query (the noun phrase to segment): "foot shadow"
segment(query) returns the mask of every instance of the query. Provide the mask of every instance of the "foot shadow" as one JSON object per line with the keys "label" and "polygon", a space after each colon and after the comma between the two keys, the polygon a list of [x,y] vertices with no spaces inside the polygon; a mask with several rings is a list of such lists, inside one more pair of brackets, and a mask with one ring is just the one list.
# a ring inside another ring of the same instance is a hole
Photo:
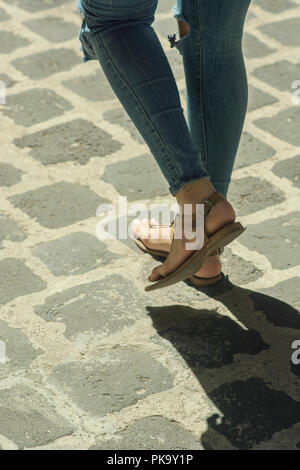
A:
{"label": "foot shadow", "polygon": [[[207,395],[208,401],[218,409],[207,421],[208,429],[200,438],[204,448],[218,450],[223,448],[250,449],[265,441],[269,441],[275,433],[295,427],[284,439],[283,448],[299,449],[300,433],[300,394],[300,367],[292,364],[292,343],[296,340],[300,340],[300,313],[291,306],[273,297],[235,286],[225,278],[216,286],[200,290],[227,308],[228,315],[221,314],[214,310],[197,309],[178,305],[163,307],[148,307],[148,312],[159,335],[170,343],[167,347],[172,346],[193,372]],[[201,414],[201,409],[195,412]]]}

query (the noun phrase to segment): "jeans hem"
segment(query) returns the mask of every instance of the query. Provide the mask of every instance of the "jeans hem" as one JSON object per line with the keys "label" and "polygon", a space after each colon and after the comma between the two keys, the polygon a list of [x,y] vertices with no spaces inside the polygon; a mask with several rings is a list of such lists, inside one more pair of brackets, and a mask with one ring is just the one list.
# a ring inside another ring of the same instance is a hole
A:
{"label": "jeans hem", "polygon": [[169,186],[169,190],[171,194],[171,195],[175,196],[177,192],[179,192],[184,186],[188,184],[204,178],[210,179],[209,175],[202,172],[200,173],[201,172],[188,176],[186,176],[174,182]]}

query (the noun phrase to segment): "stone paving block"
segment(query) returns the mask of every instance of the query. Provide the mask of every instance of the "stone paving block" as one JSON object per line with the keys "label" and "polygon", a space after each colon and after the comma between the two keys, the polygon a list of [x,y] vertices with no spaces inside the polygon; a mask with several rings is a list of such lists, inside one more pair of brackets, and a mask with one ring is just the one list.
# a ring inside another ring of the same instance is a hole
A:
{"label": "stone paving block", "polygon": [[14,5],[27,11],[32,12],[43,11],[41,10],[49,9],[54,7],[58,7],[66,3],[70,3],[74,1],[72,0],[18,0],[2,0],[6,3],[9,4]]}
{"label": "stone paving block", "polygon": [[[98,69],[95,73],[85,76],[81,76],[66,80],[63,80],[62,83],[65,87],[75,93],[93,103],[96,101],[101,101],[112,100],[116,98],[116,96],[113,91],[107,79],[99,65]],[[125,113],[121,107],[119,108]]]}
{"label": "stone paving block", "polygon": [[139,143],[144,144],[145,142],[143,138],[135,126],[131,119],[122,107],[118,107],[107,111],[104,114],[104,119],[108,121],[113,124],[117,124],[123,127],[128,132],[129,132],[132,138]]}
{"label": "stone paving block", "polygon": [[168,341],[174,351],[173,355],[181,357],[190,369],[197,375],[204,369],[217,369],[233,363],[236,354],[257,355],[263,351],[269,349],[269,345],[264,342],[260,334],[256,331],[252,329],[244,330],[237,323],[213,310],[197,310],[187,306],[179,305],[173,305],[166,307],[149,307],[148,310],[152,320],[153,326],[157,331],[159,336]]}
{"label": "stone paving block", "polygon": [[73,183],[63,182],[59,182],[20,194],[15,195],[8,198],[13,204],[29,216],[33,218],[41,225],[48,228],[54,229],[67,226],[94,216],[95,218],[98,205],[109,202],[90,190],[88,187]]}
{"label": "stone paving block", "polygon": [[257,58],[262,57],[269,55],[274,52],[275,52],[275,49],[269,47],[265,44],[258,40],[256,37],[249,33],[244,33],[243,40],[243,49],[245,57],[249,59]]}
{"label": "stone paving block", "polygon": [[300,35],[296,32],[300,30],[300,18],[298,17],[293,18],[273,23],[265,24],[258,29],[265,34],[275,39],[285,46],[296,47],[300,47]]}
{"label": "stone paving block", "polygon": [[79,334],[98,335],[96,336],[106,337],[120,331],[125,327],[132,325],[135,320],[144,314],[144,300],[134,289],[133,285],[127,280],[120,276],[113,275],[102,280],[79,285],[68,289],[48,297],[43,305],[39,305],[35,307],[35,312],[39,315],[46,321],[64,323],[66,327],[65,332],[65,336],[69,339],[74,340]]}
{"label": "stone paving block", "polygon": [[280,0],[280,2],[277,0],[254,0],[253,3],[258,6],[265,10],[270,12],[276,14],[280,13],[292,8],[297,7],[297,5],[293,2],[289,0]]}
{"label": "stone paving block", "polygon": [[300,135],[299,131],[300,113],[300,106],[295,106],[281,111],[273,117],[263,118],[254,121],[254,124],[260,128],[270,133],[280,139],[286,141],[291,144],[295,146],[300,146]]}
{"label": "stone paving block", "polygon": [[275,433],[288,428],[296,424],[300,419],[300,402],[296,402],[283,391],[274,390],[269,387],[260,379],[254,377],[244,381],[237,381],[222,385],[209,394],[210,398],[218,408],[223,416],[220,425],[216,420],[209,425],[218,432],[224,435],[233,445],[239,449],[249,449],[263,441],[270,440]]}
{"label": "stone paving block", "polygon": [[4,31],[0,31],[0,35],[1,51],[2,54],[9,54],[21,47],[22,47],[26,46],[30,44],[29,40],[21,36],[15,34],[11,32],[2,30]]}
{"label": "stone paving block", "polygon": [[21,181],[21,177],[23,173],[22,171],[14,167],[13,165],[2,162],[0,164],[0,186],[4,186],[9,187],[14,185]]}
{"label": "stone paving block", "polygon": [[258,109],[262,107],[270,105],[275,103],[279,100],[273,96],[262,91],[250,85],[249,88],[248,110],[248,112]]}
{"label": "stone paving block", "polygon": [[256,289],[256,291],[251,293],[251,298],[254,302],[255,310],[264,312],[269,322],[273,324],[274,326],[284,328],[290,328],[300,330],[300,317],[299,278],[295,277],[278,283],[273,287],[265,289]]}
{"label": "stone paving block", "polygon": [[2,213],[0,211],[0,247],[3,240],[9,240],[14,242],[18,242],[22,241],[27,238],[25,234],[14,220],[8,217]]}
{"label": "stone paving block", "polygon": [[292,92],[292,84],[300,75],[300,64],[294,64],[286,60],[263,66],[256,69],[251,74],[260,80],[265,82],[275,88],[281,91],[287,91]]}
{"label": "stone paving block", "polygon": [[263,271],[262,271],[257,268],[251,263],[247,261],[240,257],[233,254],[230,248],[225,248],[224,252],[222,255],[223,268],[223,272],[229,277],[231,283],[239,285],[244,284],[255,281],[263,275]]}
{"label": "stone paving block", "polygon": [[8,326],[4,321],[0,320],[0,341],[4,341],[6,348],[6,363],[0,363],[0,376],[7,377],[10,372],[18,372],[22,369],[27,369],[35,358],[39,356],[43,351],[38,348],[34,348],[27,337],[22,333],[21,329]]}
{"label": "stone paving block", "polygon": [[66,420],[57,414],[52,406],[47,403],[41,394],[26,385],[17,385],[9,389],[0,390],[0,433],[18,445],[20,449],[45,445],[59,438],[72,434],[73,430]]}
{"label": "stone paving block", "polygon": [[273,268],[278,269],[287,269],[296,266],[300,263],[300,254],[298,246],[299,242],[299,236],[300,212],[292,212],[287,215],[273,219],[267,220],[258,224],[252,225],[248,224],[247,229],[240,239],[240,243],[253,250],[265,255],[272,264]]}
{"label": "stone paving block", "polygon": [[117,191],[123,196],[127,196],[128,200],[134,200],[152,198],[158,196],[163,196],[169,193],[167,184],[156,162],[151,154],[145,154],[138,157],[108,165],[107,166],[103,175],[102,179],[107,182],[112,184]]}
{"label": "stone paving block", "polygon": [[80,56],[76,54],[73,50],[61,47],[63,48],[54,49],[32,54],[21,58],[16,59],[11,62],[13,66],[27,76],[32,80],[37,80],[45,78],[57,73],[71,70],[73,66],[81,62]]}
{"label": "stone paving block", "polygon": [[272,170],[275,174],[276,175],[280,177],[284,177],[288,179],[292,182],[294,186],[300,188],[300,155],[296,155],[298,156],[278,162],[274,165],[274,166]]}
{"label": "stone paving block", "polygon": [[18,138],[13,141],[16,146],[20,148],[24,148],[29,147],[29,155],[46,165],[69,161],[73,161],[83,165],[87,163],[92,157],[103,157],[113,153],[121,148],[122,144],[118,141],[112,138],[110,134],[88,121],[81,119],[75,119],[71,121],[53,126],[44,130],[25,135],[24,137]]}
{"label": "stone paving block", "polygon": [[250,165],[261,162],[272,157],[275,153],[274,149],[260,140],[254,137],[248,132],[244,132],[242,136],[234,168],[235,169],[243,168]]}
{"label": "stone paving block", "polygon": [[242,216],[247,215],[252,213],[283,202],[285,199],[284,193],[272,184],[265,180],[252,177],[247,177],[239,179],[234,179],[231,183],[228,195],[229,200],[233,203],[238,215]]}
{"label": "stone paving block", "polygon": [[49,379],[52,382],[76,403],[79,407],[93,415],[101,416],[121,410],[138,402],[151,394],[160,392],[172,388],[173,381],[168,369],[146,352],[127,348],[119,348],[99,355],[98,360],[71,362],[55,367]]}
{"label": "stone paving block", "polygon": [[65,111],[72,109],[73,106],[61,96],[57,95],[54,91],[47,89],[36,88],[34,89],[25,91],[17,94],[9,95],[7,98],[6,106],[3,111],[3,114],[13,119],[16,124],[26,126],[30,126],[53,118],[64,114]]}
{"label": "stone paving block", "polygon": [[46,288],[47,284],[28,267],[21,261],[15,258],[7,258],[0,261],[0,304],[5,304],[18,297],[41,291]]}
{"label": "stone paving block", "polygon": [[96,237],[90,234],[82,232],[76,232],[52,241],[40,244],[33,250],[33,254],[41,259],[54,276],[63,276],[78,275],[106,265],[111,261],[121,257],[108,251],[107,246]]}
{"label": "stone paving block", "polygon": [[5,21],[11,18],[9,14],[2,8],[0,8],[0,21]]}
{"label": "stone paving block", "polygon": [[64,19],[56,16],[51,16],[49,15],[43,18],[24,21],[23,24],[31,31],[41,36],[47,40],[54,43],[59,42],[66,41],[72,39],[78,35],[78,26],[70,22],[64,21]]}
{"label": "stone paving block", "polygon": [[152,416],[137,420],[123,431],[115,435],[115,438],[107,441],[100,441],[94,446],[88,450],[178,450],[203,450],[203,446],[190,431],[186,431],[177,423],[160,416]]}

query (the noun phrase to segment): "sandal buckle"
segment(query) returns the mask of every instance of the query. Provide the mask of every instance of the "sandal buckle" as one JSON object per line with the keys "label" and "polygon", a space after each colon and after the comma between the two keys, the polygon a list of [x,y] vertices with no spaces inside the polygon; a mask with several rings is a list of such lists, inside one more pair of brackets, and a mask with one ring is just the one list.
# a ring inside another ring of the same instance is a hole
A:
{"label": "sandal buckle", "polygon": [[208,199],[203,200],[203,203],[206,203],[212,207],[214,207],[216,204]]}

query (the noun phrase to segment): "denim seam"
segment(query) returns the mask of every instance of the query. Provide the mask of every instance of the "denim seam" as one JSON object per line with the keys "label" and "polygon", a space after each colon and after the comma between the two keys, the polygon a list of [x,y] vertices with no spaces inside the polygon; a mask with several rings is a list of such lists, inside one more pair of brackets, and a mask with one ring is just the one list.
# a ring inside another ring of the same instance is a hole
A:
{"label": "denim seam", "polygon": [[195,3],[195,15],[197,23],[197,29],[199,41],[199,46],[200,58],[199,62],[200,82],[200,106],[202,118],[202,124],[204,141],[205,153],[205,158],[206,170],[208,170],[208,156],[207,139],[205,126],[205,122],[203,104],[203,82],[202,71],[203,67],[202,60],[202,50],[203,46],[202,44],[200,27],[199,18],[199,5],[197,0]]}
{"label": "denim seam", "polygon": [[[173,170],[175,169],[176,172],[178,177],[180,176],[180,172],[178,170],[176,166],[176,163],[173,158],[171,154],[168,153],[168,159],[172,164]],[[152,128],[155,130],[159,137],[165,149],[167,149],[167,146],[165,145],[163,140],[159,133],[158,128],[157,130],[153,123],[152,122]],[[144,112],[149,118],[151,121],[151,117],[149,116],[148,115],[141,102],[140,103]],[[157,116],[162,113],[156,113],[152,115],[155,116]],[[157,92],[156,91],[155,89],[152,85],[153,93]],[[147,77],[150,82],[151,81],[151,77]],[[134,93],[137,99],[138,99],[137,95]],[[127,50],[128,50],[127,44],[126,46]],[[147,26],[148,26],[146,22],[145,24]],[[129,51],[128,51],[129,53],[131,52]]]}
{"label": "denim seam", "polygon": [[[147,121],[151,128],[163,147],[167,149],[161,136],[155,125],[152,123],[151,118],[146,111],[141,101],[135,93],[133,89],[131,88],[114,63],[111,56],[108,52],[104,43],[101,39],[100,33],[94,35],[96,39],[103,48],[105,50],[106,56],[110,58],[110,63],[113,65],[114,69],[121,79],[126,86],[129,91],[141,107],[142,110],[147,119]],[[168,159],[176,173],[177,173],[177,177],[180,177],[180,174],[177,168],[171,155],[170,155],[168,151],[164,154],[167,155]]]}

